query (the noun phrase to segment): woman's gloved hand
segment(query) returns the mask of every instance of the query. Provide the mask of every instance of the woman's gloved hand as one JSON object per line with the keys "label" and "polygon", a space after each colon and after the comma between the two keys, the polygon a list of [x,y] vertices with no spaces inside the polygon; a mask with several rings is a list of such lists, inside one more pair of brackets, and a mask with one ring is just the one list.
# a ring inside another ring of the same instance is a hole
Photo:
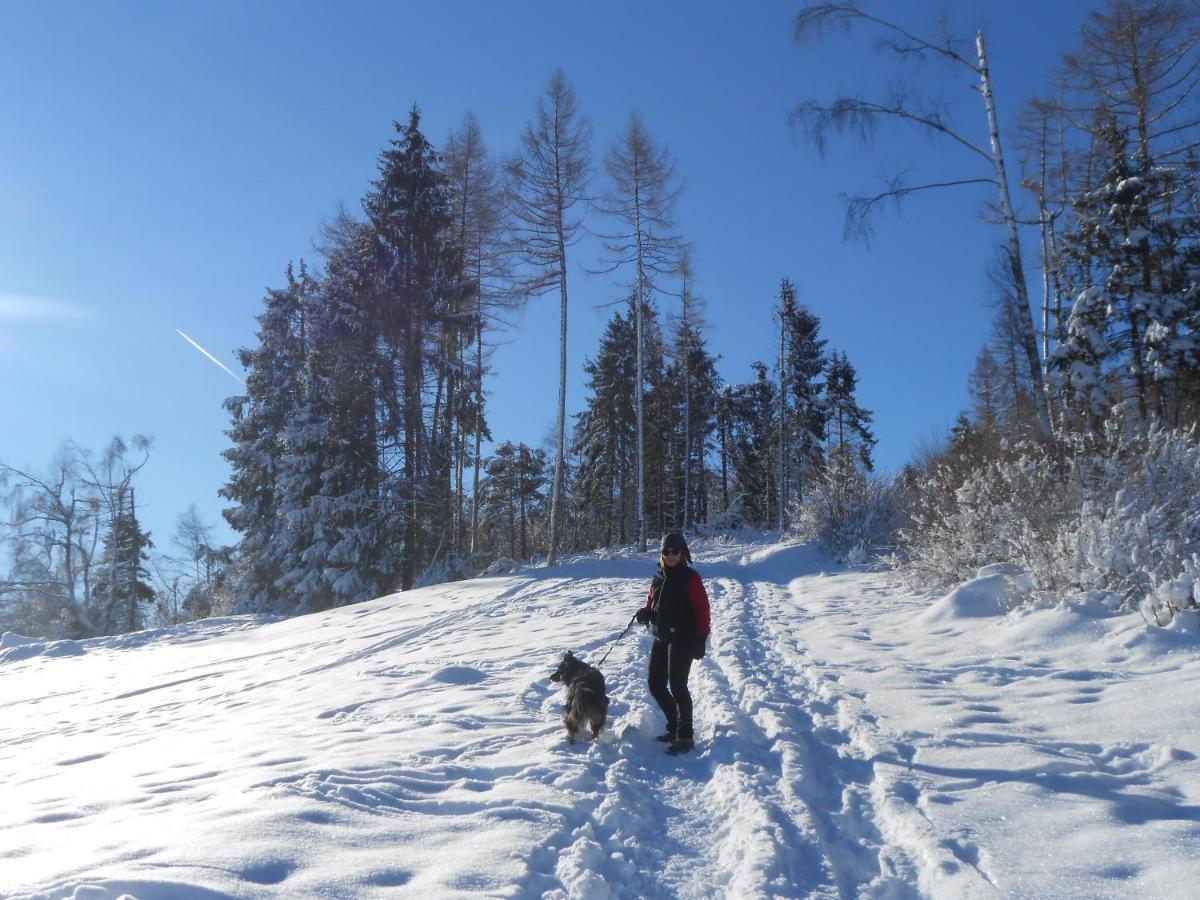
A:
{"label": "woman's gloved hand", "polygon": [[635,618],[638,623],[643,625],[648,624],[651,620],[651,611],[649,607],[643,606],[636,611]]}
{"label": "woman's gloved hand", "polygon": [[706,649],[707,635],[697,635],[693,638],[692,655],[694,659],[698,660],[704,657],[706,653]]}

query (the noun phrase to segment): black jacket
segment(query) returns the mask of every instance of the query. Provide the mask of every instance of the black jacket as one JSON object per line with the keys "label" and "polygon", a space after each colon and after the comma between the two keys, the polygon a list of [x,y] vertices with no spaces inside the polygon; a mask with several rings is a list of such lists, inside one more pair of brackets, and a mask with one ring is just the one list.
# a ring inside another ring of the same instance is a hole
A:
{"label": "black jacket", "polygon": [[652,581],[647,604],[651,612],[650,627],[656,639],[666,642],[684,641],[689,642],[697,635],[708,636],[710,629],[710,614],[708,598],[699,574],[688,566],[681,564],[664,571],[661,566]]}

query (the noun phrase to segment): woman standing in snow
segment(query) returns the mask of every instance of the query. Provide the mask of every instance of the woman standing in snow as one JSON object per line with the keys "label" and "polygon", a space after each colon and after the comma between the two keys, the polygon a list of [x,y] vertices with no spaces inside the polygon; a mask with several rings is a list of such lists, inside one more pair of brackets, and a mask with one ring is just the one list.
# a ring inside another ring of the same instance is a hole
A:
{"label": "woman standing in snow", "polygon": [[690,567],[691,555],[684,537],[677,532],[662,537],[658,571],[653,578],[646,604],[637,611],[636,620],[650,627],[654,640],[649,662],[648,681],[650,692],[667,717],[666,732],[657,739],[670,744],[669,752],[676,754],[690,751],[694,747],[693,706],[687,682],[692,662],[704,657],[710,628],[709,601],[700,575]]}

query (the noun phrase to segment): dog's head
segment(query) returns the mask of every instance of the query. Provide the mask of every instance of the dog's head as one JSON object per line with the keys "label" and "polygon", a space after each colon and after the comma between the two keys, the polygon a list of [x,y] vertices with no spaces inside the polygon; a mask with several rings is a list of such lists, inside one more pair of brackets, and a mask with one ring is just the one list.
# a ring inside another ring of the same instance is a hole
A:
{"label": "dog's head", "polygon": [[570,681],[572,677],[586,666],[583,662],[575,658],[571,651],[567,651],[564,655],[562,660],[556,671],[550,677],[550,681],[555,682]]}

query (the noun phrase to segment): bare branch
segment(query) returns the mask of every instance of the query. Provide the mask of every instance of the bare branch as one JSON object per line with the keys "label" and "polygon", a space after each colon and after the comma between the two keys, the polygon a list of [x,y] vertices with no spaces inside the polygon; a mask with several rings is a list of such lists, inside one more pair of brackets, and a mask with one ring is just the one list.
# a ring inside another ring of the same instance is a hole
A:
{"label": "bare branch", "polygon": [[964,66],[978,76],[978,65],[957,49],[957,42],[949,32],[949,28],[943,28],[943,43],[937,44],[919,37],[892,22],[866,13],[855,3],[825,3],[805,8],[798,13],[794,23],[793,35],[796,42],[801,44],[824,36],[831,27],[838,25],[847,31],[856,20],[870,22],[897,36],[883,39],[880,43],[882,47],[902,55],[919,55],[934,54],[948,61]]}
{"label": "bare branch", "polygon": [[843,240],[859,239],[868,246],[873,233],[873,218],[881,205],[889,201],[893,202],[898,209],[903,198],[913,193],[930,190],[976,184],[986,184],[996,188],[996,181],[992,178],[975,178],[941,182],[934,182],[918,185],[907,185],[903,183],[903,176],[898,175],[890,179],[888,189],[873,196],[860,196],[844,197],[848,201]]}
{"label": "bare branch", "polygon": [[807,101],[797,106],[789,116],[793,125],[803,128],[820,153],[824,154],[831,134],[843,135],[849,133],[868,143],[872,140],[876,122],[883,118],[892,118],[912,122],[951,139],[991,163],[993,158],[990,153],[952,129],[938,112],[919,113],[904,107],[903,98],[893,98],[891,104],[885,105],[859,97],[842,96],[827,106],[815,101]]}

